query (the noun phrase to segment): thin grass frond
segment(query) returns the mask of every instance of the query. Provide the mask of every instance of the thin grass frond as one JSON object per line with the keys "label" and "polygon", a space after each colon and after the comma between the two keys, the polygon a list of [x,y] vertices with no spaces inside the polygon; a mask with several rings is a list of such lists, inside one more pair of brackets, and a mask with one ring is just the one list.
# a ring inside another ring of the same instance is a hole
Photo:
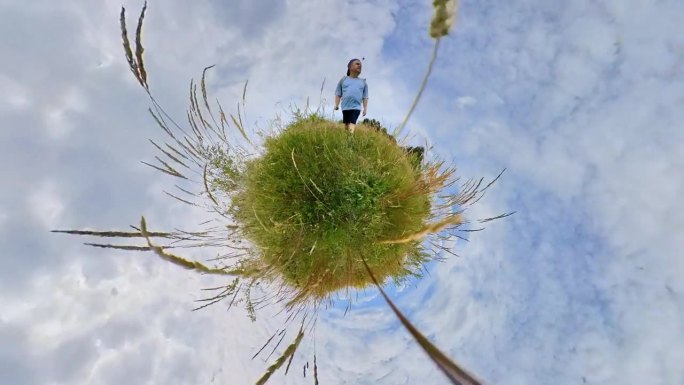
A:
{"label": "thin grass frond", "polygon": [[132,251],[147,251],[151,250],[149,247],[145,246],[141,246],[119,245],[107,244],[89,243],[84,243],[84,245],[99,248],[114,249]]}
{"label": "thin grass frond", "polygon": [[[192,110],[194,114],[197,119],[201,124],[205,133],[208,133],[208,128],[210,125],[208,121],[203,117],[201,110],[197,97],[197,85],[195,84],[192,88],[191,100],[195,101],[194,102],[194,109]],[[201,134],[197,137],[205,138],[211,140],[211,136]]]}
{"label": "thin grass frond", "polygon": [[245,272],[240,269],[234,269],[230,270],[224,269],[218,269],[210,268],[196,261],[191,261],[175,255],[165,252],[163,248],[153,244],[151,238],[148,233],[145,218],[141,216],[140,230],[141,234],[146,240],[150,249],[156,253],[162,259],[184,268],[208,274],[225,275],[241,275]]}
{"label": "thin grass frond", "polygon": [[219,100],[217,98],[216,102],[219,108],[219,120],[222,131],[222,135],[225,141],[227,142],[227,136],[225,131],[225,127],[228,123],[227,119],[226,118],[225,112],[222,107]]}
{"label": "thin grass frond", "polygon": [[227,308],[227,310],[230,310],[231,306],[232,307],[236,300],[237,296],[240,291],[242,287],[242,283],[241,282],[238,288],[235,292]]}
{"label": "thin grass frond", "polygon": [[199,207],[201,206],[198,204],[179,197],[175,195],[164,190],[163,192],[167,195],[181,202],[192,206]]}
{"label": "thin grass frond", "polygon": [[439,232],[449,226],[454,225],[460,225],[463,221],[463,217],[459,214],[454,214],[449,216],[443,220],[439,222],[426,225],[425,227],[418,232],[409,235],[398,239],[381,241],[378,243],[383,244],[400,244],[412,242],[417,241],[421,239],[430,234]]}
{"label": "thin grass frond", "polygon": [[101,231],[79,230],[51,230],[51,232],[56,233],[62,233],[76,235],[83,235],[103,237],[112,238],[141,238],[146,237],[153,238],[157,237],[166,238],[175,238],[175,235],[173,233],[165,232],[147,232],[147,236],[142,235],[139,231],[135,232],[113,231]]}
{"label": "thin grass frond", "polygon": [[139,16],[138,22],[136,30],[136,49],[135,53],[137,62],[137,66],[139,77],[141,84],[145,89],[149,89],[147,81],[147,73],[145,67],[144,68],[143,55],[144,49],[142,45],[142,30],[143,22],[145,14],[147,7],[147,2],[145,2]]}
{"label": "thin grass frond", "polygon": [[198,197],[196,196],[198,195],[188,190],[177,185],[174,185],[177,189],[186,194],[194,197]]}
{"label": "thin grass frond", "polygon": [[204,104],[209,114],[212,118],[214,121],[214,125],[218,125],[216,121],[214,120],[214,116],[211,110],[210,104],[209,104],[208,100],[205,77],[206,79],[206,72],[210,69],[216,66],[214,65],[210,65],[212,66],[205,67],[202,72],[202,75],[200,85],[203,98]]}
{"label": "thin grass frond", "polygon": [[497,216],[481,219],[478,220],[479,223],[485,223],[500,219],[505,218],[512,215],[516,213],[516,211],[512,211],[514,212],[505,213]]}
{"label": "thin grass frond", "polygon": [[164,169],[155,165],[142,161],[140,162],[142,163],[157,170],[172,176],[187,180],[188,178],[174,169],[167,165],[169,169]]}
{"label": "thin grass frond", "polygon": [[394,304],[387,295],[378,282],[364,258],[363,262],[368,274],[386,302],[390,307],[402,324],[409,332],[425,352],[454,385],[481,385],[482,383],[463,369],[458,366],[455,362],[450,359],[435,346],[421,333],[416,329],[413,325]]}
{"label": "thin grass frond", "polygon": [[174,147],[170,145],[167,143],[165,143],[165,146],[170,150],[179,156],[188,161],[192,160],[185,154],[184,154]]}
{"label": "thin grass frond", "polygon": [[213,297],[204,299],[197,300],[197,302],[208,302],[191,310],[193,311],[197,311],[217,303],[230,296],[239,292],[239,287],[236,291],[236,287],[239,282],[240,278],[236,277],[231,284],[225,286],[223,291],[219,294]]}
{"label": "thin grass frond", "polygon": [[265,360],[268,361],[272,355],[273,355],[284,339],[284,338],[286,335],[287,328],[283,328],[280,335],[282,336],[273,348]]}
{"label": "thin grass frond", "polygon": [[205,191],[210,199],[214,205],[214,207],[218,207],[220,206],[218,202],[212,193],[208,183],[207,174],[208,164],[206,164],[203,169],[203,183],[205,190]]}
{"label": "thin grass frond", "polygon": [[317,201],[321,201],[321,198],[316,195],[309,187],[307,183],[304,179],[296,163],[295,158],[295,150],[296,149],[292,148],[291,155],[292,162],[296,171],[299,177],[303,184],[306,188]]}
{"label": "thin grass frond", "polygon": [[313,368],[315,385],[319,385],[318,375],[318,371],[316,359],[316,355],[314,352]]}
{"label": "thin grass frond", "polygon": [[177,163],[188,169],[190,169],[190,167],[175,156],[171,154],[167,151],[162,148],[156,143],[152,140],[148,139],[156,148],[172,160]]}
{"label": "thin grass frond", "polygon": [[246,80],[244,86],[243,85],[242,102],[243,106],[244,106],[246,98],[246,93],[248,84],[248,80]]}
{"label": "thin grass frond", "polygon": [[287,375],[289,371],[289,369],[293,360],[295,355],[293,354],[291,354],[287,363],[285,370],[285,375]]}
{"label": "thin grass frond", "polygon": [[267,380],[271,377],[273,373],[283,365],[287,359],[294,355],[304,335],[303,322],[298,334],[293,343],[288,346],[283,354],[269,367],[261,378],[257,380],[256,385],[261,385],[265,384]]}
{"label": "thin grass frond", "polygon": [[427,84],[427,82],[431,74],[434,64],[436,60],[439,47],[440,39],[437,37],[427,69],[416,96],[406,116],[403,121],[393,132],[393,136],[398,137],[401,133],[406,125],[417,105]]}
{"label": "thin grass frond", "polygon": [[251,359],[253,359],[257,357],[268,345],[279,332],[277,329],[271,336],[262,346],[252,357]]}
{"label": "thin grass frond", "polygon": [[230,116],[234,124],[239,131],[242,136],[250,145],[254,146],[254,145],[251,141],[247,135],[241,122],[240,122],[231,114]]}
{"label": "thin grass frond", "polygon": [[151,108],[148,108],[148,111],[154,119],[160,128],[166,132],[166,134],[170,136],[171,138],[176,139],[173,133],[165,123],[162,118],[155,113]]}
{"label": "thin grass frond", "polygon": [[[126,26],[125,15],[125,8],[122,6],[120,14],[120,27],[122,35],[123,46],[124,48],[125,56],[129,65],[129,68],[134,75],[136,79],[140,82],[140,76],[138,71],[137,64],[133,56],[133,52],[131,47]],[[143,84],[141,81],[141,85]]]}

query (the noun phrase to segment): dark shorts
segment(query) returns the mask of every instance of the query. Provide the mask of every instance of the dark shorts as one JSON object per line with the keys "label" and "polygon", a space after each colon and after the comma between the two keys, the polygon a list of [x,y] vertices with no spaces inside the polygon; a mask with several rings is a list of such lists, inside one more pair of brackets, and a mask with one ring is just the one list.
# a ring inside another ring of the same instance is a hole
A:
{"label": "dark shorts", "polygon": [[343,123],[346,124],[356,124],[356,123],[361,111],[359,110],[344,110],[342,111],[343,119]]}

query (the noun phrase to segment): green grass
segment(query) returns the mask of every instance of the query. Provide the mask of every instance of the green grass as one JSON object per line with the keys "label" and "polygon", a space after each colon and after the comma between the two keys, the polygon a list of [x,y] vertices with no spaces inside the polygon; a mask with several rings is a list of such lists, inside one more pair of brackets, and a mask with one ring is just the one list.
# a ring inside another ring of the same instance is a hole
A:
{"label": "green grass", "polygon": [[[287,284],[294,287],[306,297],[323,298],[335,291],[347,287],[364,287],[372,283],[363,265],[364,259],[380,281],[390,276],[396,280],[411,274],[426,258],[418,242],[385,245],[379,242],[399,238],[421,231],[430,215],[430,198],[424,183],[421,170],[416,161],[388,136],[370,127],[360,125],[354,134],[348,133],[341,124],[314,115],[296,120],[277,135],[266,139],[262,156],[246,163],[241,182],[242,187],[232,199],[233,216],[243,229],[244,234],[259,250],[263,265],[276,269]],[[219,179],[214,186],[234,185]],[[225,172],[235,173],[229,166]]]}

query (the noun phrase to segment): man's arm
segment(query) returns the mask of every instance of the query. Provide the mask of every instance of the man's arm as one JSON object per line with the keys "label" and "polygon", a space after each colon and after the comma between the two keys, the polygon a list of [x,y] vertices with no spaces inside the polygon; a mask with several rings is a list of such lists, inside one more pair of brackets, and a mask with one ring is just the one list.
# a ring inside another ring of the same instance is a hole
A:
{"label": "man's arm", "polygon": [[368,86],[364,79],[364,86],[362,96],[363,112],[363,116],[366,116],[367,111],[368,93]]}
{"label": "man's arm", "polygon": [[342,83],[345,78],[343,77],[338,83],[335,90],[335,108],[333,109],[337,110],[339,108],[340,100],[341,102],[342,90]]}

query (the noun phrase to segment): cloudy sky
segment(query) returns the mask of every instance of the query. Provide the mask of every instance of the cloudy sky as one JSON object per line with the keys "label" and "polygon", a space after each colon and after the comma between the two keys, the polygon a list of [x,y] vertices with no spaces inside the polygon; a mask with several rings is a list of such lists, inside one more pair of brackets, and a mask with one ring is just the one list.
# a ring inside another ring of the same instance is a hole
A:
{"label": "cloudy sky", "polygon": [[[435,343],[489,384],[684,384],[684,82],[684,2],[677,0],[465,1],[461,5],[455,29],[442,43],[438,61],[426,91],[410,123],[411,141],[433,144],[433,153],[456,164],[462,178],[493,177],[504,167],[507,173],[468,214],[476,219],[514,210],[518,213],[454,245],[461,257],[430,265],[428,276],[391,296]],[[103,251],[82,246],[84,239],[49,233],[54,228],[126,229],[144,214],[154,229],[194,228],[206,215],[163,195],[175,182],[139,162],[156,154],[147,140],[164,138],[146,111],[148,102],[127,68],[121,47],[117,18],[122,1],[0,0],[0,335],[0,384],[252,384],[271,361],[250,358],[283,320],[275,308],[262,310],[253,324],[242,309],[219,305],[191,313],[202,289],[223,283],[219,279],[200,276],[163,263],[150,254]],[[208,82],[210,92],[229,106],[237,101],[248,78],[247,113],[250,127],[262,127],[291,106],[318,100],[322,82],[329,107],[335,85],[350,58],[362,57],[370,92],[369,115],[392,127],[398,125],[410,105],[428,62],[432,44],[426,32],[432,10],[430,1],[402,0],[260,0],[151,1],[146,19],[144,40],[152,90],[166,109],[183,117],[188,81],[208,65],[217,64]],[[369,291],[345,318],[341,307],[321,313],[315,341],[321,384],[441,384],[445,381],[374,294]],[[277,373],[271,383],[305,384],[300,368],[313,357],[314,339],[306,337],[287,378]],[[133,21],[142,2],[123,0]]]}

